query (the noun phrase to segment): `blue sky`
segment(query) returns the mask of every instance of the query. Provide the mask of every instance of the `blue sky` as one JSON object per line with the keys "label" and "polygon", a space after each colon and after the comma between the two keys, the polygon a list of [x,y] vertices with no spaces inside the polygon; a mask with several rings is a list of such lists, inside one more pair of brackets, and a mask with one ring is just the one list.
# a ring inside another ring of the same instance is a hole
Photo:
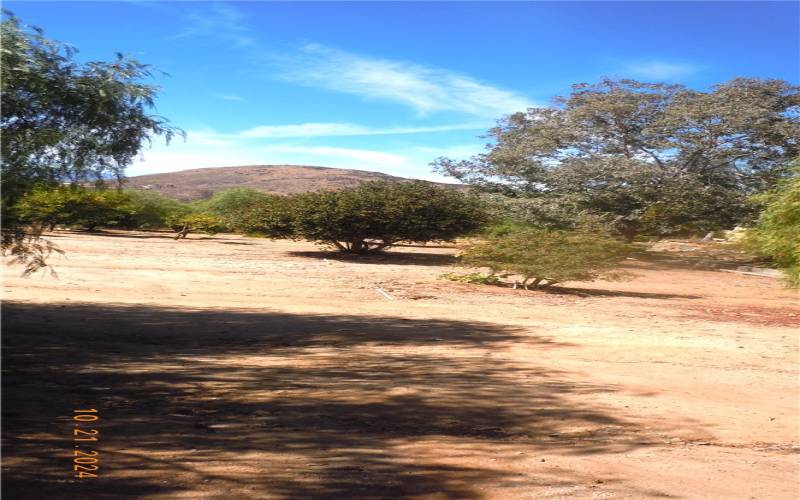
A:
{"label": "blue sky", "polygon": [[111,59],[116,51],[128,54],[169,74],[153,79],[162,88],[157,111],[189,134],[167,146],[157,141],[127,172],[131,175],[205,167],[253,164],[304,164],[379,171],[402,176],[440,180],[428,164],[437,156],[466,157],[481,151],[487,139],[479,137],[502,115],[537,105],[547,105],[553,96],[567,94],[571,83],[596,81],[604,76],[682,83],[700,89],[739,76],[783,78],[797,84],[800,79],[798,2],[588,2],[430,3],[376,2],[372,3],[184,2],[7,2],[3,4],[25,22],[43,28],[47,36],[75,45],[82,60]]}

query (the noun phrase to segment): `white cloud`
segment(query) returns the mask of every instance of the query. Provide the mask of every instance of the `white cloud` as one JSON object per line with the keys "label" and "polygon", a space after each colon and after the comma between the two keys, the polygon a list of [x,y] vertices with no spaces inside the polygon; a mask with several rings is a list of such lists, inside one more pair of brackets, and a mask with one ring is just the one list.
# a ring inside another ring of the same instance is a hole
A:
{"label": "white cloud", "polygon": [[311,123],[280,125],[266,125],[258,126],[242,131],[233,134],[234,136],[244,138],[276,138],[299,137],[347,136],[366,135],[371,130],[364,126],[345,123],[337,123]]}
{"label": "white cloud", "polygon": [[534,104],[519,93],[499,88],[464,75],[444,69],[429,67],[409,62],[366,57],[316,44],[310,44],[303,47],[298,55],[284,62],[284,66],[277,76],[281,79],[305,85],[358,95],[366,98],[393,101],[409,106],[421,115],[442,111],[453,111],[481,117],[496,118],[512,112],[523,111]]}
{"label": "white cloud", "polygon": [[266,153],[274,152],[279,153],[298,153],[307,156],[319,158],[324,161],[332,158],[353,160],[359,163],[366,163],[374,165],[374,169],[390,167],[401,167],[409,163],[409,158],[402,155],[372,150],[357,149],[336,147],[314,146],[293,146],[278,145],[274,146],[265,146],[257,149]]}
{"label": "white cloud", "polygon": [[485,146],[479,143],[473,143],[469,144],[451,145],[438,148],[432,147],[415,147],[414,151],[419,155],[428,157],[432,159],[444,156],[456,159],[465,159],[481,153],[485,152]]}
{"label": "white cloud", "polygon": [[258,126],[231,134],[215,134],[220,137],[234,137],[247,139],[264,138],[317,137],[388,135],[431,133],[470,130],[486,130],[492,126],[487,122],[473,122],[442,125],[406,127],[382,127],[372,128],[357,124],[334,122],[324,122],[318,123],[312,122],[298,124],[276,125],[266,125]]}
{"label": "white cloud", "polygon": [[197,10],[187,15],[187,27],[169,39],[174,40],[191,37],[211,37],[227,43],[243,55],[250,65],[259,70],[266,70],[270,76],[307,86],[358,95],[368,99],[388,100],[409,106],[422,116],[441,111],[457,112],[473,116],[493,119],[537,105],[518,92],[500,88],[467,75],[441,68],[426,66],[411,62],[364,56],[318,44],[307,44],[293,54],[275,54],[259,43],[253,29],[247,24],[245,15],[233,5],[214,3],[210,9]]}
{"label": "white cloud", "polygon": [[623,71],[626,76],[656,80],[674,80],[686,77],[697,72],[699,69],[696,65],[681,63],[671,63],[662,61],[653,60],[649,61],[641,61],[628,64]]}

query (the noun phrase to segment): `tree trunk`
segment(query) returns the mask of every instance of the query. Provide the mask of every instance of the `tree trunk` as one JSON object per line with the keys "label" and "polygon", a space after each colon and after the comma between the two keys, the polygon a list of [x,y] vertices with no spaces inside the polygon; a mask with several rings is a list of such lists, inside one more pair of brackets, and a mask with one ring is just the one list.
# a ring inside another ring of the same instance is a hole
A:
{"label": "tree trunk", "polygon": [[359,239],[356,239],[351,242],[350,249],[351,252],[360,254],[368,252],[368,245],[364,241]]}
{"label": "tree trunk", "polygon": [[191,229],[187,226],[189,225],[184,225],[178,232],[174,239],[177,240],[181,239],[185,239],[190,230]]}

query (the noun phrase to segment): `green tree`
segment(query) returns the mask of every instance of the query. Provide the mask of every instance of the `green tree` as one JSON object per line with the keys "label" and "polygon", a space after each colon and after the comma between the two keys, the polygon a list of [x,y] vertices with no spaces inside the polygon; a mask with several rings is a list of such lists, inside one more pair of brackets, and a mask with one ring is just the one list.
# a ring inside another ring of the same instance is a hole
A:
{"label": "green tree", "polygon": [[522,276],[522,285],[526,288],[548,287],[567,281],[593,281],[599,279],[618,279],[624,277],[624,273],[615,271],[619,264],[631,251],[631,247],[610,238],[596,234],[556,230],[530,228],[526,229],[512,228],[495,232],[483,241],[471,246],[462,253],[461,259],[464,264],[477,267],[488,267],[493,274],[502,273]]}
{"label": "green tree", "polygon": [[759,217],[756,226],[747,232],[747,242],[758,252],[773,259],[778,266],[786,270],[789,286],[800,287],[800,160],[796,160],[791,176],[785,179],[773,190],[757,197],[757,201],[765,206]]}
{"label": "green tree", "polygon": [[107,190],[89,189],[77,186],[59,186],[51,189],[43,188],[35,188],[20,199],[16,206],[17,215],[19,219],[27,224],[44,226],[51,230],[57,225],[72,227],[82,227],[90,231],[97,227],[120,226],[131,215],[132,207],[127,193],[112,189]]}
{"label": "green tree", "polygon": [[277,212],[266,208],[267,216],[260,220],[263,233],[275,237],[290,236],[330,244],[341,251],[355,253],[377,252],[402,241],[425,242],[437,240],[449,240],[479,228],[486,218],[482,204],[477,198],[452,189],[443,188],[421,181],[397,183],[375,181],[362,184],[355,188],[341,191],[323,191],[292,196],[285,200],[286,205],[276,204]]}
{"label": "green tree", "polygon": [[556,98],[553,107],[532,109],[505,117],[489,134],[494,140],[487,153],[462,161],[440,158],[433,162],[438,170],[490,192],[554,200],[574,209],[575,214],[583,212],[606,216],[611,226],[629,238],[641,231],[661,233],[726,227],[747,216],[746,196],[769,187],[786,172],[789,161],[800,152],[800,89],[780,80],[737,78],[703,93],[678,85],[652,84],[626,80],[574,85],[571,96]]}
{"label": "green tree", "polygon": [[45,37],[41,30],[23,25],[18,19],[6,11],[2,24],[2,60],[0,66],[0,117],[2,168],[2,207],[4,218],[2,234],[2,251],[11,253],[31,271],[44,263],[43,250],[48,246],[39,240],[40,228],[27,225],[18,218],[16,203],[36,186],[54,186],[64,182],[79,183],[85,181],[101,183],[108,178],[120,178],[143,144],[156,136],[164,136],[168,141],[177,131],[164,118],[148,113],[153,108],[157,87],[142,82],[151,75],[148,66],[120,55],[112,62],[99,61],[80,63],[74,60],[75,49]]}
{"label": "green tree", "polygon": [[167,197],[156,192],[136,190],[124,190],[125,194],[128,198],[128,214],[120,226],[127,228],[156,229],[170,227],[169,221],[173,218],[190,213],[191,209],[188,205],[172,198]]}
{"label": "green tree", "polygon": [[215,215],[220,218],[227,227],[232,230],[237,230],[241,224],[242,215],[255,206],[268,204],[272,200],[273,196],[264,193],[251,188],[234,188],[215,193],[208,199],[196,201],[192,204],[195,210]]}
{"label": "green tree", "polygon": [[293,207],[295,198],[277,195],[264,195],[261,199],[245,205],[235,216],[231,216],[226,219],[226,224],[234,231],[246,234],[260,235],[278,239],[292,237],[294,233],[293,219],[294,215]]}

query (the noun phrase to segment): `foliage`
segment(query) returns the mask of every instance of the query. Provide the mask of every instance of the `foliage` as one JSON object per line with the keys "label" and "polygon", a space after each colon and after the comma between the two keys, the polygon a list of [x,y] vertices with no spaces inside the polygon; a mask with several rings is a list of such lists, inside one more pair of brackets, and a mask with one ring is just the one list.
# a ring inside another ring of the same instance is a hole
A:
{"label": "foliage", "polygon": [[592,281],[598,279],[619,279],[625,274],[613,271],[630,251],[631,247],[613,239],[595,234],[567,231],[530,228],[506,233],[491,237],[467,249],[461,257],[463,263],[472,266],[490,268],[493,274],[501,272],[520,275],[523,279],[522,284],[526,287],[547,287],[566,281]]}
{"label": "foliage", "polygon": [[183,203],[155,192],[136,190],[125,190],[125,194],[128,198],[128,214],[120,225],[127,228],[155,229],[169,227],[168,221],[176,217],[190,213],[190,207]]}
{"label": "foliage", "polygon": [[40,237],[40,227],[26,224],[18,217],[16,203],[37,186],[51,187],[66,182],[94,181],[98,183],[109,177],[121,178],[125,168],[137,155],[143,143],[162,135],[168,140],[178,131],[170,126],[164,118],[148,113],[153,107],[157,88],[141,82],[151,74],[148,66],[120,55],[113,61],[80,63],[74,60],[75,49],[45,37],[40,29],[25,26],[10,13],[4,12],[6,18],[2,22],[2,63],[0,67],[0,127],[3,137],[0,152],[2,159],[2,205],[4,220],[2,235],[2,249],[33,269],[45,261],[32,243]]}
{"label": "foliage", "polygon": [[168,227],[168,219],[189,213],[189,208],[180,202],[156,193],[131,190],[103,189],[88,189],[80,186],[63,185],[53,188],[37,187],[21,198],[16,205],[16,212],[20,221],[30,226],[40,225],[51,230],[56,226],[81,227],[92,230],[98,227],[112,227],[129,229],[138,228],[150,229]]}
{"label": "foliage", "polygon": [[746,239],[747,243],[759,253],[771,257],[778,266],[786,270],[790,286],[800,287],[800,159],[795,164],[792,175],[780,183],[774,190],[760,195],[758,201],[763,203],[765,207],[759,218],[756,226],[748,231]]}
{"label": "foliage", "polygon": [[557,229],[574,229],[577,222],[583,215],[575,204],[569,204],[567,200],[556,197],[541,196],[537,197],[512,196],[496,193],[484,193],[480,196],[486,205],[489,218],[499,224],[524,225]]}
{"label": "foliage", "polygon": [[171,215],[167,220],[168,225],[177,233],[175,239],[185,239],[190,232],[198,232],[208,234],[215,234],[225,229],[223,221],[217,216],[210,214],[195,212],[179,214]]}
{"label": "foliage", "polygon": [[83,227],[90,231],[99,226],[120,226],[131,212],[130,199],[126,193],[118,190],[105,190],[87,189],[77,186],[59,186],[52,189],[36,188],[27,194],[17,203],[16,212],[20,221],[30,225],[41,225],[52,229],[57,225],[73,227]]}
{"label": "foliage", "polygon": [[293,236],[293,198],[279,195],[264,195],[260,199],[249,204],[234,217],[229,218],[227,223],[232,230],[246,234],[262,235],[273,238],[289,238]]}
{"label": "foliage", "polygon": [[486,218],[482,205],[476,197],[421,181],[397,183],[373,181],[348,190],[307,193],[293,196],[272,205],[277,211],[268,206],[258,224],[264,233],[277,238],[286,235],[330,244],[342,251],[356,253],[377,252],[401,241],[424,242],[438,240],[450,240],[479,228]]}
{"label": "foliage", "polygon": [[534,198],[545,206],[562,205],[576,214],[589,213],[603,216],[617,232],[629,238],[641,230],[659,234],[725,228],[748,216],[746,196],[769,187],[786,172],[788,163],[800,150],[800,96],[797,87],[780,80],[737,78],[703,93],[678,85],[652,84],[626,80],[574,85],[569,98],[556,98],[554,107],[532,109],[505,117],[490,133],[494,141],[488,152],[462,162],[440,157],[435,163],[438,170],[489,192]]}
{"label": "foliage", "polygon": [[444,273],[439,277],[452,281],[473,284],[483,284],[496,285],[502,283],[499,277],[493,274],[486,275],[478,272],[473,273],[460,274],[454,273]]}
{"label": "foliage", "polygon": [[272,196],[251,188],[234,188],[215,193],[210,198],[192,203],[193,208],[197,211],[209,213],[218,216],[230,230],[235,230],[241,225],[240,220],[243,214],[255,206],[261,204],[267,203],[271,200]]}

